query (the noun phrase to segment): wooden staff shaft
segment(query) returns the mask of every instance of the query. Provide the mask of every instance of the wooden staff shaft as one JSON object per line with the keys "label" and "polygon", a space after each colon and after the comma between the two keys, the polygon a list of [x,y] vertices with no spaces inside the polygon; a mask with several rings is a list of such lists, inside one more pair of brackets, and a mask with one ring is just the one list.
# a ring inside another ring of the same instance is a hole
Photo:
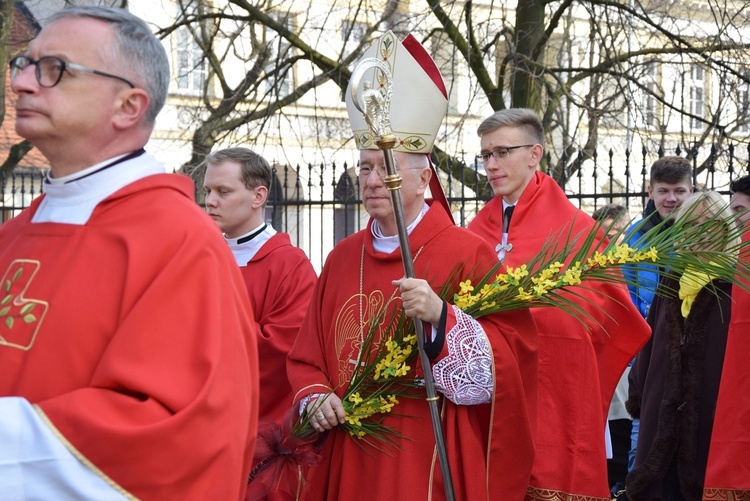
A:
{"label": "wooden staff shaft", "polygon": [[[418,344],[420,361],[423,369],[427,398],[441,471],[443,478],[447,501],[453,501],[455,497],[450,468],[444,438],[437,394],[431,369],[431,364],[424,348],[425,339],[424,324],[420,319],[413,318]],[[414,278],[415,274],[406,222],[405,221],[401,192],[401,178],[396,169],[392,149],[395,139],[375,141],[379,148],[383,151],[387,174],[385,184],[390,193],[395,216],[403,265],[406,278]]]}

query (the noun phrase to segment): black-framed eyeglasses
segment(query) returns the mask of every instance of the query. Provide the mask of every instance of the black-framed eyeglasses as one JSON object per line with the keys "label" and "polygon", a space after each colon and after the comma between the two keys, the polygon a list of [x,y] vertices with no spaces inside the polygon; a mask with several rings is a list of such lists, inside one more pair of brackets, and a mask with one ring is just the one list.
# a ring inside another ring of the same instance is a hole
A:
{"label": "black-framed eyeglasses", "polygon": [[11,80],[15,79],[24,69],[31,65],[35,65],[35,77],[40,86],[46,88],[51,88],[57,85],[60,81],[65,70],[69,68],[74,70],[86,72],[105,77],[117,79],[127,84],[132,88],[136,86],[130,81],[122,77],[86,67],[76,64],[67,62],[56,56],[44,56],[37,60],[34,60],[27,56],[16,56],[9,63]]}
{"label": "black-framed eyeglasses", "polygon": [[532,147],[536,144],[524,144],[526,145],[521,145],[502,147],[498,147],[487,153],[482,153],[476,156],[477,163],[481,162],[486,164],[489,160],[491,156],[497,161],[510,155],[511,151],[517,149],[527,147]]}

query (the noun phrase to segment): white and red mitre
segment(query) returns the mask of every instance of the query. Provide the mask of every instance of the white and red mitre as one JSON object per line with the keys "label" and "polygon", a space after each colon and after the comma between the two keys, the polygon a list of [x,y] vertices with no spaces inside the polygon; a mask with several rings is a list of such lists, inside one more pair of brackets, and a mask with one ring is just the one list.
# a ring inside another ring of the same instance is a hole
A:
{"label": "white and red mitre", "polygon": [[[390,109],[390,121],[392,130],[397,139],[394,150],[412,153],[431,153],[438,131],[447,111],[448,103],[446,88],[439,70],[430,55],[414,36],[408,35],[401,43],[392,31],[387,31],[365,52],[361,59],[375,58],[386,63],[391,71],[393,82],[393,93]],[[351,98],[351,80],[345,94],[348,115],[358,149],[378,149],[362,113],[356,108]],[[384,84],[380,70],[372,68],[365,73],[361,82],[370,82],[373,90],[381,88]]]}

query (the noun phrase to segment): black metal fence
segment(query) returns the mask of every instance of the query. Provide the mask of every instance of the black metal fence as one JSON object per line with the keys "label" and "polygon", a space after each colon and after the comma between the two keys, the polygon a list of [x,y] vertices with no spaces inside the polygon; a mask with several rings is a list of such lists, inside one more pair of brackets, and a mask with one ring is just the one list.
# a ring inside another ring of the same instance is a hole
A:
{"label": "black metal fence", "polygon": [[[292,166],[275,165],[275,182],[270,191],[266,215],[277,230],[289,233],[293,242],[307,253],[316,268],[320,269],[328,253],[338,241],[365,227],[368,218],[361,203],[360,188],[353,164],[340,164]],[[645,204],[649,165],[666,152],[660,151],[650,155],[645,149],[636,155],[608,150],[605,155],[595,155],[588,158],[581,154],[567,162],[567,171],[558,176],[559,182],[573,204],[589,212],[607,203],[618,203],[629,208],[632,217],[637,215]],[[693,178],[695,186],[727,193],[729,181],[749,173],[750,146],[711,148],[704,151],[674,152],[691,158],[694,166]],[[461,163],[447,166],[453,177],[441,172],[441,181],[458,225],[465,226],[490,197],[481,165]],[[0,205],[0,223],[16,215],[43,191],[44,170],[38,169],[18,169],[10,173],[0,175],[0,186],[3,196]]]}
{"label": "black metal fence", "polygon": [[18,168],[8,173],[4,172],[0,174],[0,193],[2,197],[0,200],[0,225],[21,212],[20,211],[29,206],[32,200],[38,196],[43,192],[43,180],[46,175],[46,169],[28,168]]}

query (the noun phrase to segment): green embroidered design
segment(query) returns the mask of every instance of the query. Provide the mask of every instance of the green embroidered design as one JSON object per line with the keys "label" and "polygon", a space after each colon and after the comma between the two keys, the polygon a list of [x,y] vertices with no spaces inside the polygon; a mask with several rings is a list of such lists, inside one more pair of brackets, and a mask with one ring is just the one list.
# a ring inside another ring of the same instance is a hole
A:
{"label": "green embroidered design", "polygon": [[26,260],[16,260],[11,263],[2,279],[2,291],[0,291],[0,346],[7,346],[27,350],[32,346],[35,338],[48,307],[48,302],[32,299],[27,299],[24,295],[41,265],[38,261]]}

